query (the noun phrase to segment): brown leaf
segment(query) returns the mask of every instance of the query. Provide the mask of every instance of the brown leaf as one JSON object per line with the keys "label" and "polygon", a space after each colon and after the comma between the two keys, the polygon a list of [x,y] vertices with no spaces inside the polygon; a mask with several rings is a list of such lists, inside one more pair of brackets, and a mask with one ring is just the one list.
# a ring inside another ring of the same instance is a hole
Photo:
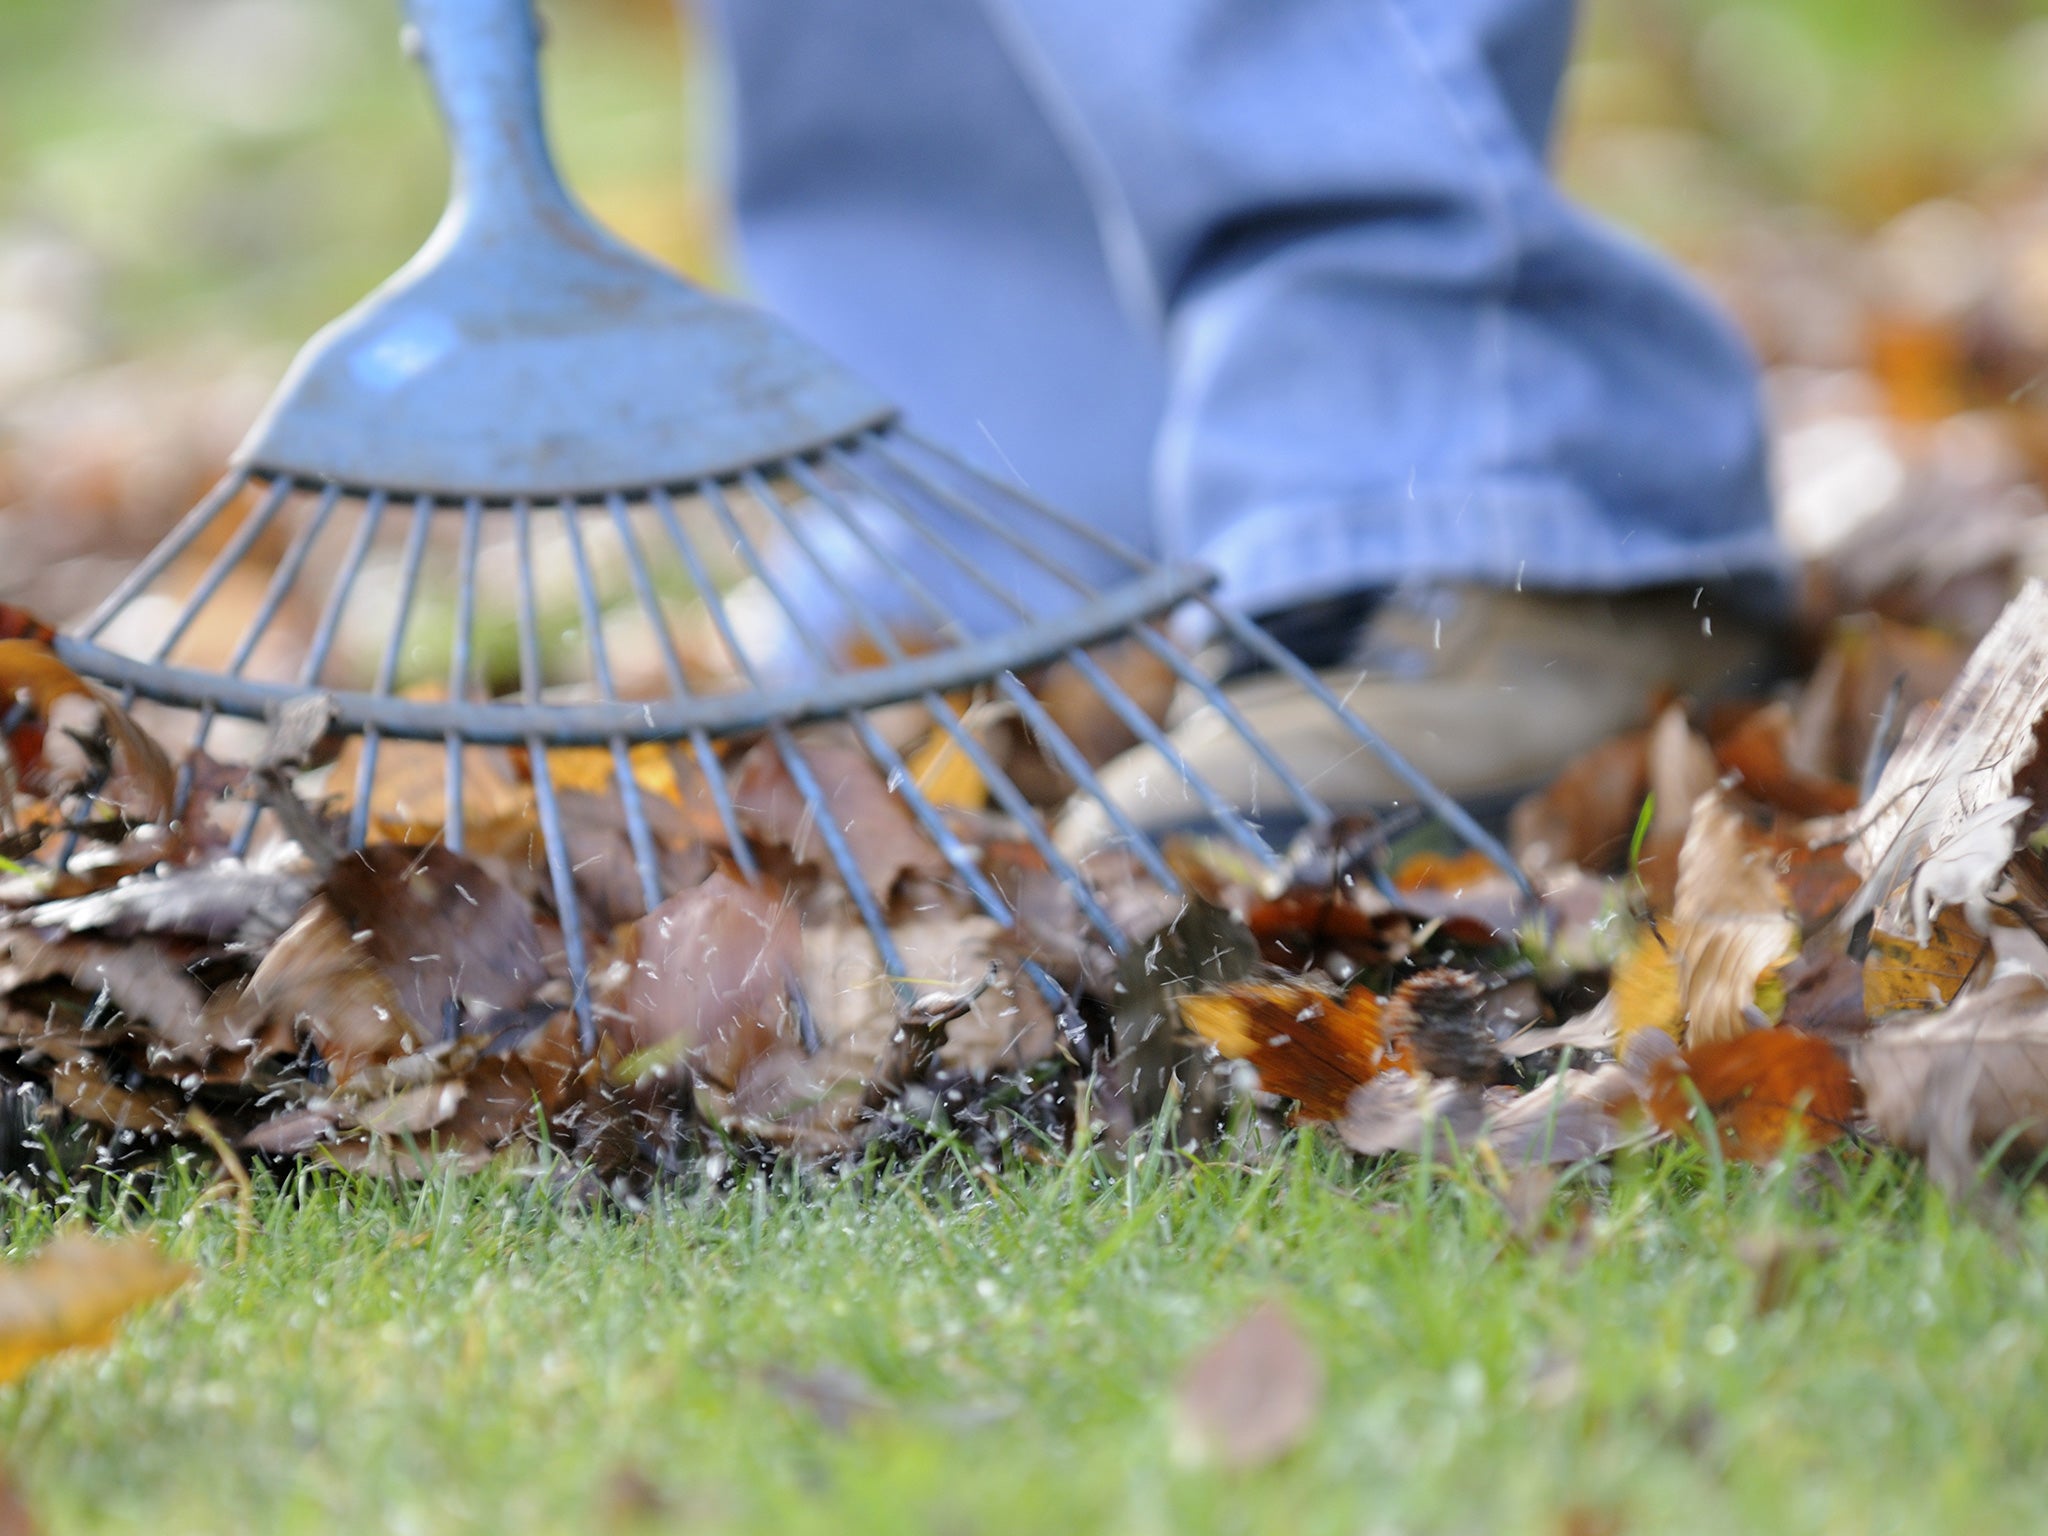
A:
{"label": "brown leaf", "polygon": [[442,847],[414,849],[379,843],[338,859],[324,887],[326,899],[349,928],[362,957],[382,970],[406,1012],[436,1039],[450,1033],[469,1015],[522,1007],[546,980],[539,936],[527,905],[467,859]]}
{"label": "brown leaf", "polygon": [[1598,872],[1619,873],[1649,784],[1648,730],[1638,730],[1602,743],[1568,764],[1546,788],[1517,803],[1510,820],[1510,847],[1524,868],[1539,871],[1574,865]]}
{"label": "brown leaf", "polygon": [[2025,1156],[2048,1150],[2048,983],[2029,974],[2004,976],[1950,1009],[1918,1020],[1880,1026],[1855,1047],[1855,1060],[1871,1119],[1884,1138],[1927,1157],[1930,1175],[1953,1194],[1965,1191],[1973,1180],[1978,1159],[2009,1136],[2014,1150]]}
{"label": "brown leaf", "polygon": [[1706,1044],[1770,1023],[1782,1009],[1782,995],[1774,986],[1779,973],[1799,952],[1800,932],[1775,871],[1776,848],[1753,828],[1725,790],[1715,788],[1696,801],[1680,858],[1674,917],[1679,986],[1688,1042]]}
{"label": "brown leaf", "polygon": [[1381,1021],[1382,1003],[1361,989],[1337,997],[1305,984],[1253,982],[1178,999],[1181,1020],[1227,1057],[1249,1061],[1257,1070],[1262,1090],[1295,1100],[1304,1120],[1333,1120],[1341,1117],[1354,1089],[1397,1063]]}
{"label": "brown leaf", "polygon": [[141,1135],[164,1135],[179,1129],[186,1106],[184,1097],[167,1087],[151,1085],[129,1088],[115,1085],[96,1056],[81,1054],[58,1063],[50,1071],[46,1082],[53,1102],[71,1114],[115,1130]]}
{"label": "brown leaf", "polygon": [[376,1064],[421,1049],[439,1034],[437,1019],[433,1034],[408,1012],[392,979],[361,950],[349,925],[324,895],[316,898],[264,956],[247,987],[218,1026],[227,1038],[253,1039],[267,1023],[310,1033],[338,1084]]}
{"label": "brown leaf", "polygon": [[1321,1361],[1281,1305],[1270,1301],[1259,1306],[1195,1358],[1181,1376],[1175,1395],[1178,1420],[1193,1458],[1237,1473],[1274,1463],[1298,1446],[1313,1428],[1323,1405],[1325,1378]]}
{"label": "brown leaf", "polygon": [[1749,712],[1739,725],[1713,742],[1714,755],[1722,770],[1738,775],[1743,789],[1757,801],[1799,818],[1833,815],[1852,810],[1860,801],[1856,786],[1795,767],[1790,760],[1795,719],[1789,705],[1777,701]]}
{"label": "brown leaf", "polygon": [[886,901],[900,879],[910,873],[942,878],[949,872],[942,856],[846,729],[837,727],[808,730],[798,738],[798,749],[825,802],[821,812],[810,808],[774,742],[764,740],[741,759],[732,776],[732,798],[742,826],[759,841],[786,849],[797,862],[829,871],[833,861],[816,825],[817,814],[827,815],[843,835],[859,875],[878,899]]}
{"label": "brown leaf", "polygon": [[1750,1032],[1661,1053],[1644,1066],[1637,1057],[1628,1062],[1639,1078],[1645,1103],[1659,1126],[1673,1135],[1694,1135],[1701,1102],[1712,1116],[1723,1154],[1738,1161],[1765,1162],[1778,1154],[1795,1133],[1805,1147],[1826,1145],[1845,1133],[1856,1111],[1856,1089],[1847,1060],[1831,1044],[1788,1027]]}
{"label": "brown leaf", "polygon": [[140,1305],[179,1289],[195,1275],[187,1265],[166,1259],[151,1240],[141,1235],[112,1241],[70,1235],[57,1237],[29,1260],[0,1267],[0,1382],[13,1381],[40,1360],[67,1349],[100,1346],[111,1342],[121,1319]]}
{"label": "brown leaf", "polygon": [[10,732],[7,746],[16,763],[29,770],[33,780],[44,765],[44,748],[54,706],[67,699],[81,698],[96,708],[100,724],[112,744],[117,778],[99,792],[103,798],[122,806],[136,823],[160,822],[168,816],[174,793],[174,775],[162,748],[136,725],[111,692],[71,671],[43,642],[27,639],[0,639],[0,699],[26,701],[33,715]]}
{"label": "brown leaf", "polygon": [[1314,967],[1331,970],[1333,960],[1354,969],[1384,966],[1406,958],[1418,921],[1405,912],[1365,909],[1346,889],[1330,886],[1296,886],[1269,900],[1254,901],[1244,912],[1244,922],[1259,943],[1261,955],[1270,964],[1298,972]]}
{"label": "brown leaf", "polygon": [[1625,1095],[1615,1067],[1596,1073],[1573,1070],[1559,1073],[1525,1094],[1506,1087],[1484,1089],[1447,1079],[1427,1079],[1399,1071],[1385,1073],[1354,1093],[1336,1129],[1347,1146],[1364,1155],[1395,1153],[1445,1155],[1454,1147],[1486,1146],[1509,1167],[1572,1163],[1608,1153],[1623,1140],[1612,1106]]}
{"label": "brown leaf", "polygon": [[1960,908],[1950,908],[1935,915],[1924,943],[1874,927],[1862,974],[1864,1011],[1870,1019],[1879,1020],[1902,1013],[1926,1012],[1947,1007],[1984,960],[1990,949],[1989,938],[1972,927]]}

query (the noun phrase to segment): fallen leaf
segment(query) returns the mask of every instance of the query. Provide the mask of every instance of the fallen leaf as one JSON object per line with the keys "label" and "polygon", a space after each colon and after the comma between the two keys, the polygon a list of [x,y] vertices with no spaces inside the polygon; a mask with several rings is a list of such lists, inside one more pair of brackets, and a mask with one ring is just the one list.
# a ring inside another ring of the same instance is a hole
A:
{"label": "fallen leaf", "polygon": [[1792,765],[1795,718],[1790,705],[1775,701],[1749,712],[1739,725],[1712,743],[1715,757],[1722,770],[1736,774],[1745,792],[1761,803],[1796,817],[1830,816],[1854,809],[1860,798],[1856,786]]}
{"label": "fallen leaf", "polygon": [[743,828],[758,841],[785,849],[799,863],[830,870],[833,862],[816,824],[818,815],[829,816],[844,838],[859,876],[878,900],[886,901],[901,878],[912,873],[943,879],[949,871],[943,857],[916,822],[904,800],[892,792],[881,773],[844,728],[818,728],[799,734],[796,745],[824,800],[822,807],[809,805],[774,741],[763,741],[741,758],[730,779],[732,800]]}
{"label": "fallen leaf", "polygon": [[1871,1020],[1882,1020],[1896,1014],[1934,1011],[1948,1006],[1984,961],[1991,945],[1987,936],[1974,929],[1959,907],[1936,913],[1923,941],[1876,929],[1872,931],[1869,951],[1862,969],[1864,1011]]}
{"label": "fallen leaf", "polygon": [[160,822],[169,815],[176,781],[168,759],[159,744],[138,726],[111,692],[71,671],[44,642],[28,639],[0,639],[0,698],[24,702],[32,712],[8,733],[8,752],[37,788],[45,792],[65,786],[39,782],[54,707],[73,697],[92,705],[112,747],[117,778],[97,792],[99,797],[122,807],[136,824]]}
{"label": "fallen leaf", "polygon": [[139,1135],[167,1135],[180,1128],[186,1106],[185,1098],[166,1086],[151,1084],[131,1088],[115,1084],[98,1058],[86,1053],[56,1063],[45,1079],[53,1102],[69,1113],[114,1130]]}
{"label": "fallen leaf", "polygon": [[121,1320],[138,1306],[177,1290],[195,1276],[191,1267],[165,1258],[145,1235],[107,1241],[69,1234],[55,1239],[28,1260],[0,1267],[0,1382],[13,1381],[39,1361],[62,1350],[103,1346],[111,1341]]}
{"label": "fallen leaf", "polygon": [[381,969],[408,1015],[436,1039],[456,1033],[469,1018],[524,1006],[547,978],[539,935],[528,905],[466,858],[440,847],[414,849],[380,843],[349,853],[336,862],[323,887],[325,898],[350,929],[352,941],[365,960]]}
{"label": "fallen leaf", "polygon": [[1695,802],[1679,862],[1674,919],[1679,989],[1687,1043],[1708,1044],[1769,1024],[1782,1012],[1783,1000],[1777,977],[1799,952],[1800,932],[1775,871],[1776,848],[1754,830],[1727,791],[1716,787]]}
{"label": "fallen leaf", "polygon": [[1881,1025],[1855,1047],[1855,1061],[1870,1118],[1883,1138],[1927,1158],[1930,1175],[1953,1195],[1966,1191],[1974,1180],[1978,1159],[2008,1140],[2013,1151],[2028,1156],[2048,1149],[2048,983],[2030,974],[2004,976],[1947,1010],[1918,1020]]}
{"label": "fallen leaf", "polygon": [[1400,1045],[1415,1070],[1480,1086],[1490,1084],[1504,1062],[1484,1012],[1488,988],[1478,976],[1448,967],[1433,967],[1403,981],[1388,1000],[1380,1022],[1386,1036]]}
{"label": "fallen leaf", "polygon": [[1331,1121],[1342,1116],[1353,1090],[1396,1063],[1382,1021],[1382,1003],[1369,992],[1357,989],[1337,997],[1309,985],[1259,982],[1179,998],[1181,1020],[1228,1058],[1249,1061],[1258,1072],[1261,1089],[1297,1101],[1302,1119]]}
{"label": "fallen leaf", "polygon": [[1624,1058],[1657,1125],[1673,1135],[1696,1135],[1700,1105],[1711,1115],[1723,1154],[1739,1161],[1764,1162],[1776,1156],[1794,1136],[1808,1148],[1829,1144],[1847,1131],[1856,1111],[1856,1086],[1847,1060],[1830,1043],[1782,1026],[1656,1052],[1646,1062],[1640,1052]]}
{"label": "fallen leaf", "polygon": [[1281,1305],[1265,1301],[1196,1357],[1183,1373],[1175,1392],[1177,1415],[1187,1451],[1194,1460],[1242,1473],[1275,1462],[1297,1447],[1313,1428],[1323,1403],[1325,1380],[1322,1363]]}
{"label": "fallen leaf", "polygon": [[2040,731],[2048,725],[2048,586],[2029,580],[1971,656],[1960,677],[1922,728],[1894,755],[1877,784],[1855,849],[1866,880],[1844,915],[1849,922],[1875,911],[1879,928],[1925,944],[1940,910],[1955,905],[1978,911],[1998,881],[2016,846],[2016,822],[2033,804],[2029,770],[2036,766]]}
{"label": "fallen leaf", "polygon": [[1656,932],[1645,927],[1614,967],[1606,1006],[1612,1012],[1617,1043],[1624,1045],[1631,1036],[1643,1030],[1658,1030],[1676,1041],[1684,1035],[1684,1012],[1680,994],[1678,953]]}
{"label": "fallen leaf", "polygon": [[1649,783],[1648,730],[1637,730],[1603,743],[1570,762],[1546,788],[1525,798],[1514,807],[1509,826],[1510,848],[1526,869],[1543,871],[1562,866],[1576,866],[1602,873],[1620,873]]}

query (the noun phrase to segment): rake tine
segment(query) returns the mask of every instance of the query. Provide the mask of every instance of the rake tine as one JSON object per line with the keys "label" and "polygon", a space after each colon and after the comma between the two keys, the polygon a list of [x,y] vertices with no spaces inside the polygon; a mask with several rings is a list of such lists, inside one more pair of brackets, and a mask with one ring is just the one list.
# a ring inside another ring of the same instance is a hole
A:
{"label": "rake tine", "polygon": [[[526,741],[542,839],[573,989],[572,1004],[578,1021],[579,1045],[587,1053],[596,1047],[595,1021],[588,989],[587,960],[580,910],[544,737],[534,733]],[[523,497],[512,502],[516,560],[516,615],[522,698],[529,703],[538,703],[542,690],[542,670],[533,576],[530,503]]]}
{"label": "rake tine", "polygon": [[[614,492],[606,502],[628,555],[627,567],[637,594],[655,634],[661,659],[673,693],[680,698],[690,698],[692,691],[662,605],[642,555],[642,545],[632,529],[624,497]],[[691,748],[711,794],[730,849],[744,879],[751,884],[758,880],[759,869],[744,829],[740,826],[724,770],[707,733],[700,726],[689,733]],[[667,492],[657,488],[649,493],[650,502],[679,546],[685,543]],[[678,755],[671,748],[671,761],[679,787],[685,781]],[[688,563],[694,564],[695,551],[691,549]]]}
{"label": "rake tine", "polygon": [[153,583],[198,537],[219,513],[233,501],[250,481],[251,472],[240,468],[224,478],[188,512],[158,546],[93,610],[78,632],[81,639],[92,641],[133,598]]}
{"label": "rake tine", "polygon": [[1236,611],[1206,595],[1198,598],[1234,637],[1309,691],[1337,717],[1347,730],[1399,777],[1433,813],[1475,849],[1483,854],[1514,882],[1531,908],[1540,903],[1532,884],[1508,850],[1460,806],[1410,763],[1364,721],[1350,711],[1308,666]]}
{"label": "rake tine", "polygon": [[[661,904],[658,856],[625,738],[615,736],[609,742],[618,792],[646,911],[653,913]],[[564,499],[561,506],[593,670],[602,697],[609,702],[618,699],[602,629],[602,615],[574,500]]]}
{"label": "rake tine", "polygon": [[[482,507],[480,497],[465,498],[456,569],[456,609],[453,622],[448,690],[451,701],[459,706],[466,701],[471,690],[476,571],[480,540]],[[459,731],[452,729],[446,733],[444,841],[450,850],[461,854],[466,844],[465,771],[464,741]]]}
{"label": "rake tine", "polygon": [[185,635],[201,610],[209,603],[232,570],[237,566],[271,524],[294,488],[294,482],[287,476],[273,482],[255,511],[237,528],[213,559],[150,657],[152,661],[161,663]]}
{"label": "rake tine", "polygon": [[[1240,614],[1208,593],[1195,598],[1227,631],[1271,665],[1305,687],[1368,750],[1415,792],[1420,800],[1471,847],[1485,855],[1517,885],[1530,905],[1537,901],[1533,888],[1508,851],[1464,810],[1402,757],[1381,735],[1350,711],[1313,671]],[[1139,558],[1124,545],[1000,481],[923,438],[902,434],[924,451],[1015,503],[1047,518],[1107,553],[1131,561]],[[922,475],[879,437],[871,436],[863,441],[942,504],[1017,546],[1019,541],[987,512]]]}
{"label": "rake tine", "polygon": [[[942,695],[929,689],[919,699],[940,729],[969,760],[993,795],[1016,818],[1034,847],[1075,894],[1086,916],[1113,948],[1121,952],[1127,940],[1090,891],[1086,881],[1046,835],[1041,818],[1013,783],[1002,773]],[[771,489],[754,477],[747,487],[778,526],[795,541],[888,659],[899,662],[907,657],[884,621],[832,568]],[[816,653],[822,644],[769,573],[750,541],[741,538],[748,557],[777,596],[805,644]],[[893,780],[900,773],[899,789],[915,807],[924,798],[892,749],[887,753]],[[808,487],[817,485],[802,465],[791,464],[792,475]],[[952,840],[950,831],[938,840],[943,851]],[[934,811],[927,827],[943,822]],[[962,855],[970,864],[973,857],[962,848]]]}
{"label": "rake tine", "polygon": [[299,678],[300,684],[307,688],[317,687],[338,632],[339,625],[354,585],[378,531],[387,503],[387,493],[377,489],[366,500],[362,519],[344,557],[343,563],[325,604]]}
{"label": "rake tine", "polygon": [[[432,499],[424,494],[415,498],[412,524],[403,553],[396,612],[375,677],[373,693],[387,697],[393,690],[415,601],[418,579],[433,513]],[[365,729],[348,829],[348,843],[357,847],[366,842],[382,734],[374,725]]]}
{"label": "rake tine", "polygon": [[[855,711],[848,717],[865,750],[881,765],[893,784],[910,788],[906,798],[916,819],[986,909],[1004,914],[997,920],[1008,922],[1008,908],[967,850],[917,789],[899,755],[881,738],[864,712]],[[748,537],[715,487],[705,501],[744,560],[787,611],[799,640],[821,665],[829,668],[829,658],[817,636],[797,613],[786,590],[768,568],[752,539]],[[714,586],[704,588],[716,624],[729,633],[730,619]],[[796,746],[793,735],[778,722],[776,740],[786,762]],[[700,556],[686,543],[693,579],[704,575]],[[822,799],[813,809],[813,815],[827,825],[833,821]],[[865,881],[842,865],[842,874],[866,893]],[[877,943],[887,942],[885,956],[895,952],[884,923]],[[902,975],[901,960],[887,961],[895,975]],[[839,829],[832,823],[828,850],[839,837]],[[750,681],[758,677],[749,661],[745,664]],[[907,1000],[913,994],[906,984],[899,989]],[[861,907],[864,921],[870,908]]]}
{"label": "rake tine", "polygon": [[[1271,772],[1313,828],[1326,826],[1334,819],[1331,812],[1192,660],[1145,625],[1134,625],[1127,633],[1171,668],[1178,679],[1196,688]],[[868,489],[899,509],[927,541],[1020,617],[1028,616],[1024,607],[961,556],[908,502],[887,492],[853,460],[841,454],[844,469]],[[1073,570],[1039,554],[1026,540],[970,502],[960,501],[952,509],[1023,554],[1084,596],[1093,591]],[[931,494],[944,495],[944,489],[908,470],[914,483]],[[1169,752],[1184,773],[1188,771],[1176,753]],[[888,461],[902,466],[892,455]]]}

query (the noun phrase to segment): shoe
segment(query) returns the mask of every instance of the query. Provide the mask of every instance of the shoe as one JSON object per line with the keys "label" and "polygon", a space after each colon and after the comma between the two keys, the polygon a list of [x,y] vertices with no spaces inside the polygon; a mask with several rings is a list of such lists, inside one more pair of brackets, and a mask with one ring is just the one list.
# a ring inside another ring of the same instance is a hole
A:
{"label": "shoe", "polygon": [[[1460,802],[1487,815],[1548,782],[1575,756],[1647,720],[1654,705],[1674,693],[1701,701],[1761,692],[1782,675],[1779,627],[1764,616],[1741,610],[1723,590],[1687,586],[1613,594],[1520,592],[1484,587],[1443,587],[1390,593],[1375,603],[1352,661],[1317,671],[1323,682],[1406,759]],[[1234,669],[1226,660],[1219,686],[1247,723],[1330,810],[1340,815],[1380,812],[1416,797],[1314,697],[1284,672]],[[1170,719],[1170,739],[1189,766],[1247,819],[1269,825],[1298,824],[1303,813],[1246,741],[1197,690],[1184,688]],[[1099,775],[1107,792],[1138,828],[1153,835],[1212,821],[1203,803],[1166,756],[1140,746],[1106,764]],[[1113,838],[1113,826],[1099,804],[1076,795],[1055,829],[1061,848],[1076,856]]]}

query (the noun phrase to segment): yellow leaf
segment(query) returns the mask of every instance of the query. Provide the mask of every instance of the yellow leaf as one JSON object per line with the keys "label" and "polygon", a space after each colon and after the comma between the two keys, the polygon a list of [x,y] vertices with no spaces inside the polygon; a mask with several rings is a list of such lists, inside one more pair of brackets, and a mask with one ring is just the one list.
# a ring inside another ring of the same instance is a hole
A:
{"label": "yellow leaf", "polygon": [[41,1359],[69,1348],[101,1346],[111,1341],[121,1319],[134,1308],[178,1289],[194,1276],[191,1267],[166,1258],[149,1238],[141,1236],[109,1241],[74,1235],[59,1237],[27,1261],[0,1268],[0,1382],[15,1380]]}
{"label": "yellow leaf", "polygon": [[975,810],[985,808],[990,792],[978,770],[957,743],[944,732],[933,732],[906,763],[911,779],[927,800],[936,807]]}
{"label": "yellow leaf", "polygon": [[1683,1015],[1680,999],[1677,954],[1652,932],[1645,930],[1614,966],[1610,986],[1618,1043],[1645,1029],[1659,1029],[1678,1041],[1683,1035]]}
{"label": "yellow leaf", "polygon": [[1983,959],[1990,941],[1971,926],[1960,907],[1950,906],[1935,916],[1928,945],[1919,947],[1912,938],[1874,929],[1863,973],[1865,1012],[1873,1021],[1897,1013],[1934,1011],[1948,1006]]}

